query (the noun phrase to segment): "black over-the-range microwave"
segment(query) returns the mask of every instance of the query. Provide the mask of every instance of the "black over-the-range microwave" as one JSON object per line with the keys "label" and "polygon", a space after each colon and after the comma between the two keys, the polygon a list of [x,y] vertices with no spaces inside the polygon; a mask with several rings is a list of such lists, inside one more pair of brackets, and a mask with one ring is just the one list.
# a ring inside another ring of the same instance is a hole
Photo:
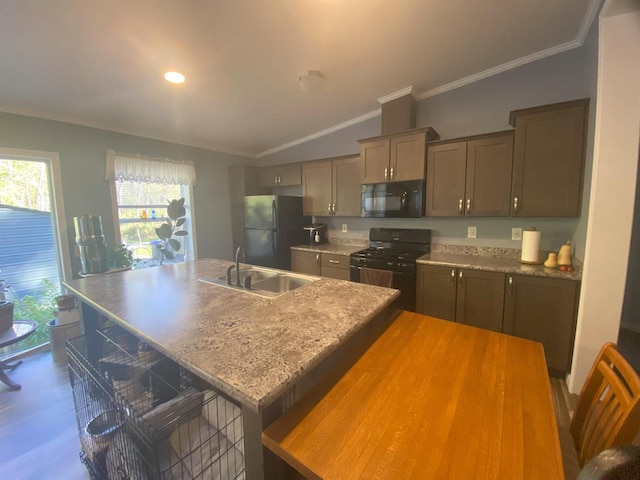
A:
{"label": "black over-the-range microwave", "polygon": [[361,185],[361,217],[422,217],[424,214],[424,194],[425,180],[411,180],[413,181],[367,184]]}

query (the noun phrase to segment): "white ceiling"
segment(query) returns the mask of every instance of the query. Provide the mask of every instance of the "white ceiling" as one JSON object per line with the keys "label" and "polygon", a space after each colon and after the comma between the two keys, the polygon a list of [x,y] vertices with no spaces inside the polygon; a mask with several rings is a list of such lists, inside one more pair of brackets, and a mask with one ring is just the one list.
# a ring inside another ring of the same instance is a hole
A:
{"label": "white ceiling", "polygon": [[[339,126],[373,116],[380,106],[376,99],[413,85],[418,100],[545,56],[581,46],[601,0],[55,0],[0,0],[0,111],[24,114],[257,157]],[[305,93],[298,88],[298,76],[305,70],[320,70],[326,78],[319,92]],[[165,82],[161,75],[170,68],[186,74],[187,82],[178,88]]]}

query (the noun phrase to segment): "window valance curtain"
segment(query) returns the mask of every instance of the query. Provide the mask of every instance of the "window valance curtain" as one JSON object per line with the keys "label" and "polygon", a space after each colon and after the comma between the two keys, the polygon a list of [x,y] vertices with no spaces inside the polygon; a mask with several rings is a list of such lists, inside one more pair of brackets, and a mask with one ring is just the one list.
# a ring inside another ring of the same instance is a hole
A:
{"label": "window valance curtain", "polygon": [[123,180],[148,183],[167,184],[195,185],[195,167],[193,162],[181,162],[160,158],[151,158],[139,155],[131,154],[121,154],[108,150],[106,153],[106,167],[105,180]]}

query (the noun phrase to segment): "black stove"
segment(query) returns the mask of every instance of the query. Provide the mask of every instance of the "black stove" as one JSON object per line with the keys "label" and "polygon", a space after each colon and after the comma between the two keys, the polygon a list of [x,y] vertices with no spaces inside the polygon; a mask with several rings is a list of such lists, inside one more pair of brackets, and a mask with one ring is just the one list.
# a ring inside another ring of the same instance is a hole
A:
{"label": "black stove", "polygon": [[[416,260],[423,255],[430,252],[431,231],[426,229],[406,229],[372,228],[369,235],[370,241],[369,248],[350,254],[350,280],[360,282],[378,284],[384,286],[391,286],[401,291],[401,295],[397,302],[397,307],[415,312],[416,278]],[[380,283],[367,280],[373,279],[380,279]],[[366,275],[361,275],[363,270],[367,268]],[[388,270],[390,274],[379,273]],[[371,276],[370,272],[378,272]]]}

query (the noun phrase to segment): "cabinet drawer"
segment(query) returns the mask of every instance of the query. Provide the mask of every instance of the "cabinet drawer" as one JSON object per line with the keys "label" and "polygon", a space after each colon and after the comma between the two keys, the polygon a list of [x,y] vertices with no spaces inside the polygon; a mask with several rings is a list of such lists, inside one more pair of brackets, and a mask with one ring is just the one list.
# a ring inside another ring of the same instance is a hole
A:
{"label": "cabinet drawer", "polygon": [[338,268],[331,266],[327,266],[323,265],[321,268],[321,276],[335,279],[344,280],[350,280],[350,270],[343,268]]}
{"label": "cabinet drawer", "polygon": [[349,265],[350,257],[345,255],[335,254],[331,254],[323,253],[321,256],[321,267],[330,267],[342,269],[349,269]]}

